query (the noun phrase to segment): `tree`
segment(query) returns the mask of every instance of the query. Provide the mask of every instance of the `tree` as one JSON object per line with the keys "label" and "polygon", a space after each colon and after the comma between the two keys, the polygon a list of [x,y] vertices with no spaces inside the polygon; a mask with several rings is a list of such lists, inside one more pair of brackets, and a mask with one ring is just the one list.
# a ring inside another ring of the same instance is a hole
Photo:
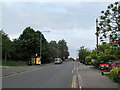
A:
{"label": "tree", "polygon": [[[98,54],[96,59],[98,59],[96,60],[100,62],[101,61],[107,62],[105,61],[114,60],[118,60],[120,57],[119,58],[120,54],[120,47],[114,46],[109,45],[111,44],[101,44],[103,45],[99,45],[98,48],[99,54]],[[93,55],[92,53],[91,55]]]}
{"label": "tree", "polygon": [[69,55],[67,43],[64,39],[60,40],[59,39],[58,46],[58,47],[61,53],[60,56],[63,60],[63,57],[68,58]]}
{"label": "tree", "polygon": [[80,49],[78,51],[78,55],[80,60],[85,61],[85,57],[90,55],[90,51],[86,48],[84,46],[80,47]]}
{"label": "tree", "polygon": [[37,40],[37,37],[34,30],[30,27],[29,27],[25,28],[25,30],[23,32],[20,36],[18,40],[19,43],[20,41],[20,49],[22,50],[19,50],[23,53],[21,54],[23,58],[23,60],[26,60],[34,56],[36,56],[34,55],[38,52],[36,52],[36,48],[38,48],[36,40]]}
{"label": "tree", "polygon": [[2,31],[1,29],[0,34],[2,34],[2,58],[6,59],[5,60],[6,62],[8,58],[9,59],[11,57],[11,53],[13,49],[13,45],[12,41],[11,41],[6,33],[4,33],[3,29]]}
{"label": "tree", "polygon": [[101,15],[99,20],[98,33],[100,37],[101,41],[102,40],[106,38],[109,37],[113,40],[111,41],[116,41],[118,37],[117,31],[120,31],[120,2],[116,2],[113,4],[108,5],[107,10],[105,11],[101,11]]}
{"label": "tree", "polygon": [[91,58],[93,59],[97,59],[97,55],[95,50],[91,50],[93,51],[90,53]]}
{"label": "tree", "polygon": [[[14,55],[15,53],[14,58],[18,60],[23,60],[27,61],[32,59],[31,58],[35,57],[37,53],[37,57],[40,57],[40,47],[41,49],[41,53],[42,51],[41,58],[41,63],[46,63],[50,62],[49,57],[50,59],[49,50],[48,43],[44,36],[40,31],[36,31],[32,28],[30,27],[26,27],[28,28],[25,28],[23,32],[19,37],[18,39],[14,39],[14,42],[13,40],[15,49]],[[42,38],[42,43],[41,41],[42,45],[42,49],[40,46],[40,38]],[[40,37],[41,36],[43,37]]]}
{"label": "tree", "polygon": [[50,41],[49,45],[50,53],[51,57],[54,58],[61,56],[60,55],[60,50],[58,48],[58,43],[57,45],[56,41],[52,41],[54,40]]}

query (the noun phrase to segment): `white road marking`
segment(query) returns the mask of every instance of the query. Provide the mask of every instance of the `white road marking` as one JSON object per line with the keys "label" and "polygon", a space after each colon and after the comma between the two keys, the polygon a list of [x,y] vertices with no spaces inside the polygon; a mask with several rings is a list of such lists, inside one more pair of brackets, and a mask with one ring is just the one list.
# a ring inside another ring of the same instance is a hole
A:
{"label": "white road marking", "polygon": [[73,74],[73,69],[72,72]]}
{"label": "white road marking", "polygon": [[75,67],[74,65],[74,69],[75,71]]}
{"label": "white road marking", "polygon": [[80,88],[84,87],[83,86],[82,79],[80,75],[78,75],[79,87]]}
{"label": "white road marking", "polygon": [[72,88],[76,88],[76,75],[74,75],[72,79]]}
{"label": "white road marking", "polygon": [[78,68],[77,66],[77,70],[78,72]]}
{"label": "white road marking", "polygon": [[79,86],[80,90],[82,90],[82,88],[83,87]]}

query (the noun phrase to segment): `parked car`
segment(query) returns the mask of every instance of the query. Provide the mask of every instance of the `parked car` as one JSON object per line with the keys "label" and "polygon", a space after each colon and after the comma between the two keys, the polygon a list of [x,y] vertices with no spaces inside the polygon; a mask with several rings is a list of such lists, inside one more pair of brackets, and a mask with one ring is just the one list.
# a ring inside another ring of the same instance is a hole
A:
{"label": "parked car", "polygon": [[117,66],[118,67],[120,67],[120,60],[116,60],[118,61],[115,61],[110,64],[109,65],[109,71]]}
{"label": "parked car", "polygon": [[64,60],[60,59],[61,63],[63,63],[63,61]]}
{"label": "parked car", "polygon": [[99,68],[103,70],[108,70],[109,66],[109,64],[100,64],[100,67]]}
{"label": "parked car", "polygon": [[32,61],[28,61],[28,66],[31,66],[32,65]]}
{"label": "parked car", "polygon": [[99,68],[102,70],[108,70],[109,68],[109,64],[112,62],[106,62],[102,64],[100,64]]}
{"label": "parked car", "polygon": [[110,64],[112,64],[117,60],[112,60]]}
{"label": "parked car", "polygon": [[55,64],[61,64],[63,62],[61,58],[55,58]]}

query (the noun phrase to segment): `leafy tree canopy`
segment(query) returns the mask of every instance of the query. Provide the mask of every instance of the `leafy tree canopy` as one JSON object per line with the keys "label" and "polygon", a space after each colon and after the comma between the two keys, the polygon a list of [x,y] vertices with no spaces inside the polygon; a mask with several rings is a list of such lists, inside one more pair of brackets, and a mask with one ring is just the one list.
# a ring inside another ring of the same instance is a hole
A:
{"label": "leafy tree canopy", "polygon": [[100,37],[101,40],[103,40],[103,39],[111,37],[113,41],[117,40],[118,38],[117,30],[118,31],[120,31],[120,2],[116,2],[113,4],[108,5],[107,10],[103,11],[101,11],[101,15],[99,19],[98,33]]}

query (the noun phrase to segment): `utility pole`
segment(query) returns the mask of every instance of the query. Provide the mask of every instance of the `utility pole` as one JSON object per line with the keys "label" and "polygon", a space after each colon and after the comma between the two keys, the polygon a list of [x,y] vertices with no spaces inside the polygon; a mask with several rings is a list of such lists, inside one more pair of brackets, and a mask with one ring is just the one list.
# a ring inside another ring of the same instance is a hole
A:
{"label": "utility pole", "polygon": [[40,62],[41,60],[41,56],[42,44],[42,33],[41,31],[40,38]]}
{"label": "utility pole", "polygon": [[[40,62],[42,58],[42,32],[51,32],[49,31],[41,31],[40,38]],[[40,65],[41,65],[41,64],[40,63]]]}
{"label": "utility pole", "polygon": [[57,44],[57,59],[58,57],[58,42]]}
{"label": "utility pole", "polygon": [[96,41],[97,51],[97,55],[98,53],[98,19],[96,19]]}

